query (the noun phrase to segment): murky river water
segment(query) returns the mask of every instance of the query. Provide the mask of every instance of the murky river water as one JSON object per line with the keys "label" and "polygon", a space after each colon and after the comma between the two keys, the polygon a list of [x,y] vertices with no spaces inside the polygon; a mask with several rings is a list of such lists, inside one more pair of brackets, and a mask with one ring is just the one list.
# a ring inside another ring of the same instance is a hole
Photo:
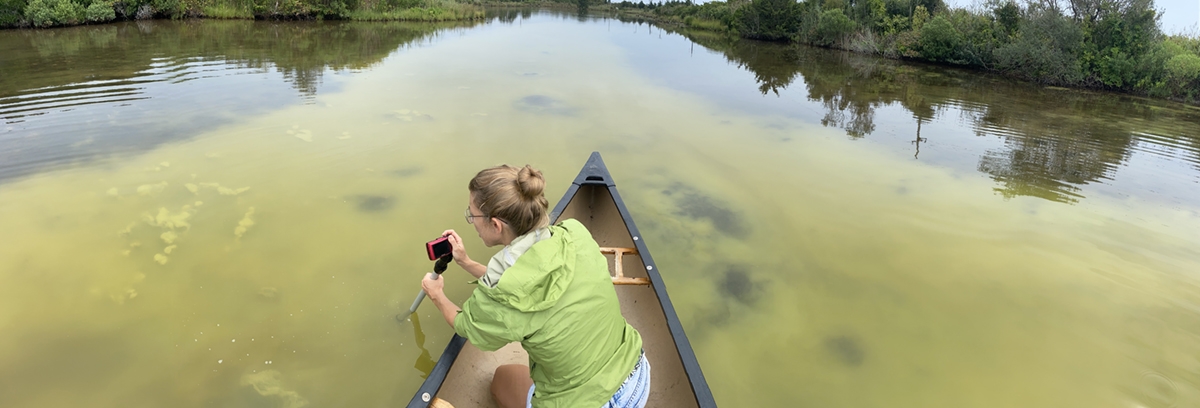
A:
{"label": "murky river water", "polygon": [[[704,33],[676,33],[621,21],[512,10],[489,22],[452,25],[159,21],[0,34],[0,407],[395,406],[407,401],[451,334],[427,302],[416,325],[392,320],[418,291],[420,273],[431,268],[420,247],[447,227],[470,231],[461,216],[467,179],[478,169],[498,163],[533,164],[546,172],[550,202],[556,202],[591,151],[601,150],[657,261],[717,399],[724,406],[900,407],[1200,407],[1200,108],[1144,99],[1018,84],[979,73],[905,64],[821,50],[733,40]],[[466,273],[450,270],[447,293],[459,302],[470,293]],[[493,252],[467,233],[471,257],[485,260]]]}

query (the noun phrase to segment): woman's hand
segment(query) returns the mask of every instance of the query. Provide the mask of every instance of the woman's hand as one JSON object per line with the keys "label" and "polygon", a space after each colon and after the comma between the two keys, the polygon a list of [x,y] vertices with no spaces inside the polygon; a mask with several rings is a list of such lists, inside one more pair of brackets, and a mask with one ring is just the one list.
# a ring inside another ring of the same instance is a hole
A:
{"label": "woman's hand", "polygon": [[444,285],[444,279],[439,279],[434,273],[427,273],[421,283],[422,288],[430,299],[439,310],[445,320],[450,327],[454,328],[454,319],[461,310],[457,305],[447,299],[443,291]]}
{"label": "woman's hand", "polygon": [[444,286],[444,281],[432,273],[427,273],[421,283],[422,288],[430,298],[436,299],[444,296],[443,290]]}
{"label": "woman's hand", "polygon": [[460,266],[470,261],[461,238],[452,228],[443,232],[443,236],[446,236],[452,247],[452,254],[454,259]]}
{"label": "woman's hand", "polygon": [[467,254],[461,238],[454,230],[450,229],[445,231],[442,235],[448,237],[447,241],[451,243],[452,249],[452,253],[454,260],[458,265],[475,278],[481,278],[486,272],[486,266],[477,262],[472,261]]}

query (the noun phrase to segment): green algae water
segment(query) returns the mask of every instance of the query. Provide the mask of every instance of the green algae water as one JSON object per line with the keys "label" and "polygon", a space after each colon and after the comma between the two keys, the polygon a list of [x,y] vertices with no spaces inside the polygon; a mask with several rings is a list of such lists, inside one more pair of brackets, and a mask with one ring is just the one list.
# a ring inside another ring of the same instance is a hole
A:
{"label": "green algae water", "polygon": [[[601,151],[647,241],[719,404],[723,406],[968,407],[1189,407],[1200,400],[1200,109],[1168,102],[1015,83],[991,75],[657,28],[613,19],[519,10],[502,12],[487,22],[443,25],[397,23],[158,21],[34,31],[0,31],[0,390],[3,407],[397,406],[407,402],[452,334],[428,302],[407,322],[393,318],[412,301],[428,263],[421,245],[451,227],[463,232],[473,259],[491,256],[462,218],[468,180],[478,169],[500,163],[531,164],[546,172],[548,198],[555,203],[591,152]],[[469,276],[453,267],[446,273],[448,295],[460,303],[470,293]]]}

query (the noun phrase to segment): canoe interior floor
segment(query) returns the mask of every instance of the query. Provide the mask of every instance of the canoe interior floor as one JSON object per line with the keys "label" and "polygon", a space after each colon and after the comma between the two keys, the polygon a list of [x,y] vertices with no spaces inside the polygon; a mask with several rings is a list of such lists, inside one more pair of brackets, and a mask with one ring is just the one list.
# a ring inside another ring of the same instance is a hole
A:
{"label": "canoe interior floor", "polygon": [[[667,324],[665,315],[653,287],[648,285],[615,285],[623,316],[642,336],[644,349],[651,367],[651,391],[647,407],[699,407],[696,398]],[[495,352],[483,352],[467,342],[447,376],[437,396],[459,408],[482,407],[497,407],[490,394],[490,385],[495,368],[504,364],[528,364],[527,355],[518,343],[512,343]],[[582,185],[558,219],[576,218],[587,228],[601,247],[635,248],[634,240],[626,226],[620,212],[606,186]],[[638,278],[648,277],[642,258],[637,254],[622,256],[624,276]],[[614,270],[615,256],[608,254],[610,273]]]}

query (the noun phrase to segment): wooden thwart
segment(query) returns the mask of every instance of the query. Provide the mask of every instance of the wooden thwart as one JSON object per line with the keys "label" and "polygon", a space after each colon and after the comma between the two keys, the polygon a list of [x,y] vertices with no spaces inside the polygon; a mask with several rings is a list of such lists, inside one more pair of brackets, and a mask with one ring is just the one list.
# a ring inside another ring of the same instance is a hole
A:
{"label": "wooden thwart", "polygon": [[648,278],[643,278],[623,277],[619,278],[613,277],[613,285],[650,285],[651,283]]}
{"label": "wooden thwart", "polygon": [[429,408],[454,408],[453,405],[446,401],[435,397],[430,403]]}
{"label": "wooden thwart", "polygon": [[623,255],[628,254],[635,255],[639,254],[635,248],[614,247],[600,247],[601,254],[613,254],[615,258],[614,263],[614,267],[612,279],[615,285],[650,285],[649,278],[641,278],[625,277],[623,273]]}

